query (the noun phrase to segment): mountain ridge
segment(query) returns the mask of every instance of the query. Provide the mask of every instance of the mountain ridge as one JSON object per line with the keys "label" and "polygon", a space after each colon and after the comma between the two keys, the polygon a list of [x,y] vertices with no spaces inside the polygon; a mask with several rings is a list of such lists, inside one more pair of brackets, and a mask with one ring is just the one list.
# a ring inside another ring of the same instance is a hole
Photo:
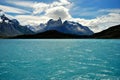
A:
{"label": "mountain ridge", "polygon": [[30,34],[34,34],[43,32],[51,30],[55,30],[59,32],[61,32],[67,34],[82,35],[89,35],[93,34],[93,31],[92,31],[87,27],[80,24],[76,22],[71,21],[67,21],[67,20],[62,23],[62,21],[60,17],[58,20],[55,20],[51,19],[46,23],[45,24],[41,23],[40,25],[36,26],[31,26],[27,25],[25,26],[21,26],[18,21],[19,20],[14,19],[10,19],[3,14],[1,17],[0,15],[2,22],[0,22],[0,36],[4,36],[7,37],[11,36],[11,37],[19,35]]}
{"label": "mountain ridge", "polygon": [[117,25],[109,28],[98,33],[93,33],[93,31],[92,31],[86,26],[84,26],[76,22],[72,21],[67,21],[67,20],[63,22],[62,21],[60,17],[58,20],[55,20],[51,19],[45,24],[41,23],[38,27],[38,30],[34,30],[36,29],[32,26],[27,25],[25,26],[21,26],[18,21],[19,20],[14,19],[10,19],[8,18],[4,15],[1,17],[2,21],[1,23],[0,21],[0,37],[3,38],[32,38],[30,39],[35,38],[64,38],[62,39],[67,38],[92,38],[90,39],[97,38],[107,38],[105,39],[114,38],[119,38],[120,40],[120,25]]}
{"label": "mountain ridge", "polygon": [[[116,25],[118,26],[113,26],[109,28],[98,33],[96,33],[92,35],[82,35],[68,34],[56,31],[57,30],[50,30],[45,32],[32,35],[22,35],[14,37],[11,38],[16,39],[20,39],[18,38],[23,39],[120,39],[120,25]],[[115,32],[114,31],[118,31],[116,32]],[[113,32],[115,33],[113,34]]]}
{"label": "mountain ridge", "polygon": [[39,24],[43,26],[44,26],[45,31],[53,30],[57,30],[56,31],[68,34],[82,35],[91,35],[95,32],[92,31],[87,27],[80,24],[76,22],[71,21],[67,21],[67,20],[62,23],[62,21],[60,17],[58,20],[55,20],[51,19],[45,24]]}

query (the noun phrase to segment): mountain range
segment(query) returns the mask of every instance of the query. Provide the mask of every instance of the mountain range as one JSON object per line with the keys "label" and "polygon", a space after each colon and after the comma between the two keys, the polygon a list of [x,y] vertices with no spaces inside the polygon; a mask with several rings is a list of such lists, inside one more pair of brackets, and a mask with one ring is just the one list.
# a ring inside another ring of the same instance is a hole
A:
{"label": "mountain range", "polygon": [[17,19],[12,19],[12,20],[8,18],[5,15],[1,17],[2,21],[1,23],[0,21],[0,37],[3,38],[32,38],[30,39],[35,38],[48,38],[46,39],[51,38],[120,38],[119,33],[120,35],[120,25],[115,26],[101,32],[97,33],[95,33],[86,26],[84,26],[76,22],[72,21],[67,21],[67,20],[63,22],[62,21],[60,17],[58,20],[55,20],[51,19],[46,23],[45,24],[41,23],[40,25],[36,26],[25,25],[25,26],[20,25],[20,24]]}
{"label": "mountain range", "polygon": [[30,39],[40,39],[38,38],[43,39],[82,39],[80,38],[84,39],[88,38],[86,39],[120,39],[120,25],[116,25],[118,26],[114,26],[107,29],[98,33],[94,33],[93,35],[80,35],[68,34],[59,32],[55,30],[53,30],[45,31],[45,32],[32,35],[22,35],[14,37],[11,38],[14,38],[19,39],[17,38],[22,39],[27,39],[25,38]]}

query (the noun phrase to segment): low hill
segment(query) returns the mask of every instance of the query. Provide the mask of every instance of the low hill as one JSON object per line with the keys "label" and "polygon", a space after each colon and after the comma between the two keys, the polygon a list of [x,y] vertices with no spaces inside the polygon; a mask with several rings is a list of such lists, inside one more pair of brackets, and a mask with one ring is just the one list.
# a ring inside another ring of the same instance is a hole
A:
{"label": "low hill", "polygon": [[116,26],[111,27],[98,33],[93,34],[92,37],[93,38],[98,38],[105,39],[103,38],[108,39],[120,39],[120,25],[116,25]]}
{"label": "low hill", "polygon": [[45,31],[45,32],[31,35],[24,35],[13,37],[11,38],[15,38],[20,39],[18,38],[23,39],[65,39],[70,38],[68,39],[72,38],[70,39],[75,39],[79,38],[77,39],[82,38],[88,38],[88,36],[81,36],[73,34],[68,34],[59,32],[55,30],[48,30],[50,31]]}

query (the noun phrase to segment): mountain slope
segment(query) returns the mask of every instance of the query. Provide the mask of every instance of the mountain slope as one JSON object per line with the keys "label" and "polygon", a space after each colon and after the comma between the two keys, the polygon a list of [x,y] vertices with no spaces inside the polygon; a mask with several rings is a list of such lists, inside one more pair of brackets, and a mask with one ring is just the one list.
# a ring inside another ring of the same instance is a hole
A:
{"label": "mountain slope", "polygon": [[0,17],[2,21],[0,23],[0,36],[2,37],[6,37],[19,35],[28,34],[33,34],[34,32],[30,30],[27,26],[21,26],[18,21],[19,20],[14,19],[10,19],[3,14],[1,17],[0,15]]}
{"label": "mountain slope", "polygon": [[109,38],[107,39],[111,38],[109,39],[114,38],[119,38],[120,40],[120,25],[116,25],[118,26],[114,26],[102,31],[98,33],[93,34],[92,37],[93,38],[107,38],[105,39]]}
{"label": "mountain slope", "polygon": [[0,36],[6,37],[11,36],[21,35],[26,34],[33,34],[35,32],[31,31],[28,27],[27,29],[27,26],[16,25],[15,23],[9,23],[4,22],[0,23]]}
{"label": "mountain slope", "polygon": [[7,36],[5,37],[9,36],[13,36],[20,35],[23,33],[19,31],[20,30],[15,29],[15,25],[10,23],[3,22],[1,23],[0,24],[0,36]]}
{"label": "mountain slope", "polygon": [[76,22],[70,21],[65,21],[62,26],[61,28],[60,26],[58,31],[65,33],[73,34],[78,35],[92,35],[93,33],[93,31],[92,31],[87,27],[80,24]]}

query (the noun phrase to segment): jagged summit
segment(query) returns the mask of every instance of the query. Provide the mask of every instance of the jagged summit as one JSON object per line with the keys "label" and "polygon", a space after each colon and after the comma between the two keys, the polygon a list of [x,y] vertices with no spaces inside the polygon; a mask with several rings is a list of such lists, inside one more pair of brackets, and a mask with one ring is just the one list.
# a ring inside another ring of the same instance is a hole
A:
{"label": "jagged summit", "polygon": [[64,22],[61,29],[62,32],[67,33],[75,34],[80,35],[92,35],[93,33],[89,28],[78,23],[77,22],[69,21],[65,20],[67,21],[64,21]]}
{"label": "jagged summit", "polygon": [[55,20],[51,19],[47,22],[47,26],[50,27],[58,27],[62,25],[62,21],[60,17],[58,20]]}
{"label": "jagged summit", "polygon": [[[58,20],[56,20],[50,19],[46,24],[45,26],[45,24],[41,24],[40,27],[42,27],[44,26],[44,30],[43,27],[42,30],[46,31],[47,30],[55,30],[60,32],[72,34],[81,35],[90,35],[94,33],[88,28],[89,27],[83,26],[80,24],[76,22],[71,21],[67,21],[67,20],[62,23],[62,21],[60,17]],[[39,32],[41,32],[41,29],[40,30]]]}
{"label": "jagged summit", "polygon": [[5,14],[4,14],[0,16],[1,21],[0,24],[0,36],[4,36],[5,37],[10,36],[14,36],[26,34],[33,34],[33,32],[26,26],[22,26],[20,25],[18,20],[14,19],[9,19],[8,16],[7,18]]}

